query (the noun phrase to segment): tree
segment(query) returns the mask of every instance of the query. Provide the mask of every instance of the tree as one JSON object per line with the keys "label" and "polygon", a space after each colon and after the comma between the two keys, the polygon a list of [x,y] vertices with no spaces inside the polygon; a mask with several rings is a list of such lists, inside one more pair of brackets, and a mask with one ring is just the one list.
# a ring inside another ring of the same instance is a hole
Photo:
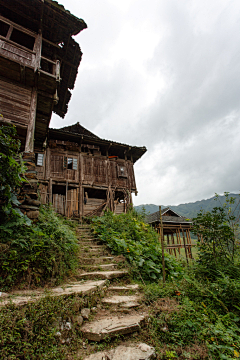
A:
{"label": "tree", "polygon": [[[193,220],[193,228],[192,233],[199,236],[198,249],[198,259],[197,264],[203,268],[204,268],[209,277],[215,277],[220,272],[229,272],[230,268],[235,267],[235,262],[239,259],[235,256],[238,243],[239,215],[239,203],[235,203],[236,198],[229,197],[229,193],[224,192],[226,202],[220,206],[214,207],[212,211],[207,211],[201,210]],[[215,199],[218,200],[218,196],[217,193]]]}

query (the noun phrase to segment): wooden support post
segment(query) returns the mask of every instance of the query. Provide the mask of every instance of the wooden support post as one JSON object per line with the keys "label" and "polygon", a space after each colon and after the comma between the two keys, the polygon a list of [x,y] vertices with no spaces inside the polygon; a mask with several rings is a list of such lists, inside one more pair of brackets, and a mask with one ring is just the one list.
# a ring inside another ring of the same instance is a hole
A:
{"label": "wooden support post", "polygon": [[49,184],[49,203],[52,203],[52,180],[50,177]]}
{"label": "wooden support post", "polygon": [[[171,234],[172,244],[175,246],[174,234],[172,232]],[[174,247],[173,249],[175,257],[177,257],[176,252],[176,248]]]}
{"label": "wooden support post", "polygon": [[[185,253],[187,262],[188,264],[188,255],[186,245],[185,237],[184,233],[184,229],[181,228],[182,232],[183,241],[184,245]],[[181,227],[181,225],[179,226]]]}
{"label": "wooden support post", "polygon": [[65,201],[65,216],[67,216],[67,212],[68,206],[67,201],[68,197],[67,192],[68,194],[68,182],[66,182],[66,186]]}
{"label": "wooden support post", "polygon": [[160,223],[161,229],[160,227],[161,231],[161,239],[162,255],[162,260],[163,276],[163,283],[165,283],[166,277],[165,270],[165,266],[164,249],[164,241],[163,226],[162,219],[161,206],[159,206]]}
{"label": "wooden support post", "polygon": [[25,148],[25,152],[32,153],[34,152],[34,142],[35,122],[36,115],[37,101],[37,92],[36,88],[33,88],[32,93],[30,108],[30,110],[29,121],[27,130]]}

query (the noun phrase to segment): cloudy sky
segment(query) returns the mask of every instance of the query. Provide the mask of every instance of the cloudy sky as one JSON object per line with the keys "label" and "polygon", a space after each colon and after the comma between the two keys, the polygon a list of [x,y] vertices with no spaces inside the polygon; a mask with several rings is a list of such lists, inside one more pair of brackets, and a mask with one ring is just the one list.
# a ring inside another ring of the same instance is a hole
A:
{"label": "cloudy sky", "polygon": [[85,20],[88,28],[75,37],[83,51],[83,56],[68,112],[64,120],[54,115],[51,122],[51,127],[60,127],[78,122],[102,138],[139,146],[146,146],[148,151],[135,165],[135,173],[139,195],[133,198],[135,205],[150,203],[171,205],[204,199],[225,191],[239,192],[240,167],[239,163],[240,143],[240,0],[67,0],[58,0],[76,16]]}

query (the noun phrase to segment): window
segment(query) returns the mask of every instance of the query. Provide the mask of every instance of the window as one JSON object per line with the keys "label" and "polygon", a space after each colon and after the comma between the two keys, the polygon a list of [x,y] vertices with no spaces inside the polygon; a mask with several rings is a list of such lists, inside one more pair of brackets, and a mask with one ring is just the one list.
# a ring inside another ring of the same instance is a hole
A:
{"label": "window", "polygon": [[118,165],[118,177],[122,177],[127,178],[127,170],[125,165],[119,164]]}
{"label": "window", "polygon": [[25,33],[14,28],[13,29],[10,39],[11,40],[31,50],[33,50],[34,45],[35,41],[35,38]]}
{"label": "window", "polygon": [[0,35],[6,37],[10,26],[7,24],[1,21],[0,22]]}
{"label": "window", "polygon": [[67,165],[67,169],[73,169],[73,158],[68,158]]}
{"label": "window", "polygon": [[36,153],[36,165],[39,166],[43,166],[44,154],[42,154],[38,153],[37,155]]}
{"label": "window", "polygon": [[78,160],[76,158],[64,157],[64,161],[63,166],[64,169],[68,169],[77,170],[78,164]]}

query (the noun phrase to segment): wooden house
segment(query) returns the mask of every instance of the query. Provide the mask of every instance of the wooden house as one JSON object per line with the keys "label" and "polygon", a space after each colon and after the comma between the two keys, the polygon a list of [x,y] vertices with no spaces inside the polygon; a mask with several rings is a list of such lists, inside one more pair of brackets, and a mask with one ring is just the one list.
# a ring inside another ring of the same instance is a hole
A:
{"label": "wooden house", "polygon": [[84,216],[99,215],[107,208],[118,214],[125,212],[132,203],[132,192],[137,193],[133,165],[146,151],[146,147],[137,147],[106,140],[100,138],[77,123],[77,124],[59,129],[49,129],[47,146],[46,150],[36,149],[36,158],[38,177],[40,183],[41,199],[42,203],[52,203],[56,210],[60,213],[69,217],[76,216],[80,217]]}
{"label": "wooden house", "polygon": [[[159,234],[163,231],[163,239],[166,244],[166,248],[170,254],[174,254],[175,256],[181,252],[180,249],[183,248],[185,249],[185,254],[187,259],[192,257],[192,251],[191,249],[193,245],[191,239],[191,235],[190,231],[192,226],[192,222],[188,219],[178,214],[173,210],[168,207],[161,210],[161,218],[160,217],[160,211],[155,212],[150,214],[146,216],[146,222],[154,227]],[[161,224],[161,219],[162,217],[162,227]]]}
{"label": "wooden house", "polygon": [[82,54],[80,47],[72,37],[87,27],[84,21],[75,17],[55,1],[49,0],[0,0],[0,110],[4,120],[17,126],[18,136],[21,141],[23,151],[30,153],[34,152],[34,138],[36,146],[42,146],[46,138],[50,120],[53,111],[63,118],[66,114],[71,94],[69,90],[73,89]]}

